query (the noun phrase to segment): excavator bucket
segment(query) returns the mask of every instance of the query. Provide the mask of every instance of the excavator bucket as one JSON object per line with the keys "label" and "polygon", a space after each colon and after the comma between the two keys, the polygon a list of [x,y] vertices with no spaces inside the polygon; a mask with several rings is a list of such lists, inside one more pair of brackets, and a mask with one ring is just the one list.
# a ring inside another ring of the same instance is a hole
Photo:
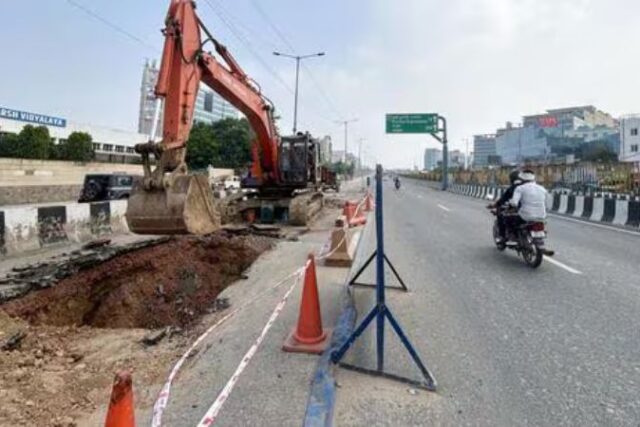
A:
{"label": "excavator bucket", "polygon": [[171,183],[165,190],[159,189],[146,190],[143,185],[142,178],[135,179],[127,207],[126,218],[130,231],[137,234],[157,234],[161,235],[174,234],[191,234],[202,235],[214,232],[220,228],[220,214],[217,210],[206,175],[181,175],[173,177]]}

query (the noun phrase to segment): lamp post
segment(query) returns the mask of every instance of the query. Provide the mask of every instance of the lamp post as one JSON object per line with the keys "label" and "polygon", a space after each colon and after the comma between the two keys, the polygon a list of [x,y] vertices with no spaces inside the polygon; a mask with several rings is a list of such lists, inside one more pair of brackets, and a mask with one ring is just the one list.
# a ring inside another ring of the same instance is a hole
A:
{"label": "lamp post", "polygon": [[354,119],[337,121],[335,122],[344,125],[344,150],[343,161],[345,164],[347,159],[348,141],[348,124],[351,123],[356,122],[360,119],[356,118],[352,118]]}
{"label": "lamp post", "polygon": [[315,57],[323,56],[326,54],[324,52],[320,52],[312,54],[306,55],[292,55],[275,51],[272,53],[276,56],[280,56],[293,59],[296,61],[296,72],[294,108],[293,135],[295,135],[297,131],[297,121],[298,99],[299,75],[300,60]]}

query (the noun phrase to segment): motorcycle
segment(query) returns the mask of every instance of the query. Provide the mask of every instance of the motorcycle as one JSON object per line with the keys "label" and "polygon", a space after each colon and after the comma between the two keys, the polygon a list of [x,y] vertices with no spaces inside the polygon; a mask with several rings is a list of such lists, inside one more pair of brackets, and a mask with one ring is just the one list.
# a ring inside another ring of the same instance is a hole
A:
{"label": "motorcycle", "polygon": [[496,208],[490,205],[489,207],[491,212],[496,218],[493,225],[493,236],[496,246],[499,251],[503,251],[508,248],[515,251],[522,256],[526,264],[532,268],[536,268],[540,266],[543,260],[544,255],[553,256],[554,252],[545,248],[545,241],[547,235],[545,222],[537,221],[527,222],[518,226],[514,229],[507,227],[506,233],[507,237],[506,241],[500,241],[500,236],[498,222],[498,215],[513,216],[517,216],[517,211],[501,208]]}
{"label": "motorcycle", "polygon": [[396,178],[395,181],[395,189],[398,190],[399,190],[401,185],[400,180]]}

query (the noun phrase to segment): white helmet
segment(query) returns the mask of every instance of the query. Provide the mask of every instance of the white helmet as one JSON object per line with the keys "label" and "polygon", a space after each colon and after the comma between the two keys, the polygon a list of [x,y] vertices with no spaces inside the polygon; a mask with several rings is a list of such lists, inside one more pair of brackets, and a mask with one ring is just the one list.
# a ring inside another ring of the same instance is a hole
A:
{"label": "white helmet", "polygon": [[536,178],[535,174],[532,170],[526,169],[521,172],[520,171],[519,178],[524,182],[535,182]]}

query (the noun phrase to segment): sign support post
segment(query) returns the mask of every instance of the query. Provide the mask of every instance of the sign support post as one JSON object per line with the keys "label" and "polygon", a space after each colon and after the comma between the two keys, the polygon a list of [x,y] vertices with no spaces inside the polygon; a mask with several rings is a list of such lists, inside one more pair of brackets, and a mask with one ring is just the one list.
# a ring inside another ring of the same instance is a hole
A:
{"label": "sign support post", "polygon": [[442,191],[446,191],[448,188],[448,180],[449,158],[448,146],[447,131],[447,122],[445,117],[438,116],[438,132],[442,132],[442,137],[436,133],[432,133],[431,135],[440,142],[442,143],[443,147],[443,163],[442,168],[443,172],[442,181]]}

